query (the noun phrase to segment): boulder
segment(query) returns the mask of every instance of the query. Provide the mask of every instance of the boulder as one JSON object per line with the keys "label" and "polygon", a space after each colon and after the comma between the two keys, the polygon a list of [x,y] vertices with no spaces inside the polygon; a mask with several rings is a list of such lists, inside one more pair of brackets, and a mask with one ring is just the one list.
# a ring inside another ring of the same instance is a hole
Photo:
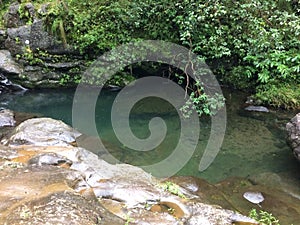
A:
{"label": "boulder", "polygon": [[18,75],[22,73],[23,71],[23,70],[22,66],[21,66],[15,62],[15,61],[12,57],[9,51],[5,50],[0,50],[0,71],[5,74]]}
{"label": "boulder", "polygon": [[14,126],[16,122],[14,118],[14,114],[11,110],[5,109],[0,111],[0,127],[10,126]]}
{"label": "boulder", "polygon": [[8,28],[7,31],[7,38],[5,42],[5,46],[13,55],[22,54],[26,53],[26,49],[30,49],[31,51],[42,50],[46,50],[50,53],[57,54],[64,54],[70,52],[70,49],[65,48],[65,46],[52,35],[46,31],[42,20],[37,19],[30,25],[23,25],[18,27]]}
{"label": "boulder", "polygon": [[75,142],[76,138],[81,135],[81,134],[71,127],[61,121],[56,120],[49,118],[34,118],[25,121],[16,127],[10,136],[0,141],[4,144],[9,145],[25,145],[48,146],[71,146],[73,142]]}
{"label": "boulder", "polygon": [[[29,49],[33,51],[38,50],[47,50],[55,52],[59,54],[62,53],[62,54],[66,52],[65,46],[49,33],[46,31],[42,20],[37,18],[36,13],[36,9],[32,3],[27,3],[22,6],[22,10],[26,11],[27,15],[26,17],[20,18],[20,4],[16,2],[11,4],[7,12],[4,16],[4,24],[7,29],[7,38],[5,42],[5,46],[13,55],[22,54],[26,53],[26,49]],[[47,5],[43,4],[38,11],[40,14],[43,13],[45,14],[47,9]]]}
{"label": "boulder", "polygon": [[0,95],[1,93],[10,92],[22,92],[26,90],[25,88],[20,85],[14,83],[10,81],[7,77],[18,77],[22,74],[23,70],[23,67],[15,62],[15,61],[12,57],[9,51],[5,50],[0,50]]}
{"label": "boulder", "polygon": [[45,27],[42,20],[35,20],[31,26],[30,36],[29,38],[30,48],[34,51],[38,49],[42,50],[46,50],[51,53],[58,54],[62,54],[66,53],[67,50],[65,49],[63,44],[57,40],[54,36],[48,33],[45,29]]}
{"label": "boulder", "polygon": [[118,225],[124,224],[124,221],[106,210],[94,196],[83,196],[75,192],[72,188],[72,183],[81,176],[75,171],[69,170],[62,168],[50,166],[25,166],[24,164],[6,161],[5,163],[1,163],[1,169],[0,174],[2,178],[0,181],[0,223],[13,225],[22,224],[71,224],[78,225],[85,224],[89,225],[98,224],[114,224]]}
{"label": "boulder", "polygon": [[300,113],[299,113],[289,121],[286,125],[287,135],[288,133],[287,141],[291,148],[297,160],[300,161]]}
{"label": "boulder", "polygon": [[23,25],[23,23],[20,19],[19,12],[20,4],[17,2],[15,2],[11,4],[8,9],[8,12],[3,16],[4,22],[5,27],[10,28],[18,27],[19,26]]}
{"label": "boulder", "polygon": [[20,55],[26,53],[26,48],[30,47],[26,44],[29,42],[30,38],[31,30],[31,26],[29,25],[24,25],[19,27],[13,28],[8,28],[7,31],[7,36],[8,36],[5,42],[5,48],[10,51],[13,56],[17,55],[18,54]]}

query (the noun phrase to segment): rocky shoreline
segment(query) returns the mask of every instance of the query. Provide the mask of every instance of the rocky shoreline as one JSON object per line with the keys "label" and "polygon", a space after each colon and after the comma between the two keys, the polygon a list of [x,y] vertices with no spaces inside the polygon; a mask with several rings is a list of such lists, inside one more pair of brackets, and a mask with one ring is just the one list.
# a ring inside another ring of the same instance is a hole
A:
{"label": "rocky shoreline", "polygon": [[[2,203],[0,207],[0,224],[71,224],[135,224],[230,224],[238,220],[250,220],[230,210],[225,210],[218,206],[210,205],[202,202],[200,197],[188,189],[176,185],[172,182],[166,183],[177,188],[177,194],[164,187],[165,181],[159,180],[146,173],[140,168],[125,164],[112,165],[100,159],[90,151],[76,146],[76,140],[81,134],[62,122],[48,118],[33,118],[23,122],[9,132],[1,141],[0,153],[1,163],[0,198]],[[6,110],[7,120],[13,120],[12,113]],[[12,126],[13,122],[7,123],[3,120],[3,125]]]}
{"label": "rocky shoreline", "polygon": [[[1,129],[0,162],[1,173],[0,186],[0,224],[71,224],[124,224],[219,224],[258,224],[254,221],[240,214],[247,215],[252,208],[261,209],[272,212],[282,220],[292,223],[300,218],[300,199],[292,195],[287,186],[283,185],[284,181],[272,174],[267,174],[263,177],[258,177],[250,179],[230,178],[217,184],[211,184],[198,178],[190,177],[173,177],[166,180],[157,179],[139,168],[126,164],[109,164],[90,151],[76,145],[76,138],[81,137],[80,133],[62,122],[49,118],[29,118],[25,116],[21,117],[16,113],[6,110],[1,115],[0,119],[3,125]],[[262,193],[266,199],[259,205],[249,202],[243,198],[244,192]],[[267,176],[269,185],[273,183],[276,188],[270,188],[262,184]]]}

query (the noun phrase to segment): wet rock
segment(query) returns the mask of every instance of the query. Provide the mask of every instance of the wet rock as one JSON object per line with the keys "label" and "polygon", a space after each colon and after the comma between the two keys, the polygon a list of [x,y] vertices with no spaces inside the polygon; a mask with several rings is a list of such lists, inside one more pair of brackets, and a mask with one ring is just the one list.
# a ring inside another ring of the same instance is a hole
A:
{"label": "wet rock", "polygon": [[12,57],[9,51],[5,50],[0,50],[0,95],[1,93],[10,92],[21,92],[26,91],[26,89],[22,87],[22,86],[11,82],[7,77],[13,78],[14,77],[19,77],[23,72],[23,67],[17,63],[16,62]]}
{"label": "wet rock", "polygon": [[288,133],[287,141],[291,148],[297,160],[300,161],[300,113],[299,113],[289,121],[286,125],[287,135]]}
{"label": "wet rock", "polygon": [[31,18],[35,18],[36,17],[35,14],[36,14],[34,5],[31,3],[29,2],[24,5],[24,10],[25,10],[27,11],[29,16],[27,17]]}
{"label": "wet rock", "polygon": [[16,127],[10,136],[0,142],[6,145],[25,145],[48,146],[71,146],[73,142],[75,142],[76,137],[82,135],[74,129],[69,126],[61,121],[56,120],[49,118],[34,118],[25,121]]}
{"label": "wet rock", "polygon": [[[191,177],[174,177],[170,179],[182,187],[192,187],[191,190],[198,190],[192,194],[197,194],[199,197],[198,201],[201,203],[205,203],[211,205],[218,205],[225,209],[229,209],[240,213],[244,215],[248,215],[251,209],[263,210],[273,214],[280,222],[280,224],[297,224],[297,221],[300,221],[300,195],[299,180],[292,181],[283,179],[278,183],[278,177],[270,174],[263,174],[249,180],[241,178],[229,178],[216,184],[211,184],[204,180]],[[243,197],[244,192],[257,192],[262,194],[265,200],[258,205],[250,202]],[[235,224],[252,224],[240,219],[239,223],[235,222]],[[293,182],[294,189],[288,188],[288,184]],[[271,176],[275,179],[274,183],[266,178]],[[235,221],[236,215],[230,218]]]}
{"label": "wet rock", "polygon": [[12,83],[11,81],[6,78],[8,77],[6,77],[0,73],[0,94],[7,93],[17,92],[21,93],[26,91],[28,89],[26,89],[20,85]]}
{"label": "wet rock", "polygon": [[14,126],[16,122],[14,118],[14,114],[11,110],[5,109],[0,111],[0,127],[10,126]]}
{"label": "wet rock", "polygon": [[264,201],[264,197],[263,197],[262,193],[258,192],[245,192],[243,195],[243,197],[249,201],[250,202],[255,204],[259,204]]}
{"label": "wet rock", "polygon": [[233,212],[229,210],[225,210],[220,207],[216,206],[209,205],[201,203],[189,203],[190,210],[193,211],[193,216],[184,224],[190,225],[207,224],[212,224],[225,225],[232,224],[231,216]]}
{"label": "wet rock", "polygon": [[66,157],[58,155],[59,154],[53,153],[43,153],[45,154],[40,154],[30,159],[28,162],[29,165],[33,164],[36,165],[41,165],[39,166],[46,165],[52,165],[56,166],[64,164],[70,166],[72,163],[72,161],[68,160]]}
{"label": "wet rock", "polygon": [[106,225],[110,224],[119,225],[124,225],[124,221],[121,219],[108,212],[95,201],[91,201],[87,200],[76,194],[68,192],[59,192],[61,193],[56,193],[37,200],[26,203],[23,205],[16,208],[10,213],[9,217],[5,220],[6,224],[28,224],[37,225],[41,224],[66,225],[72,224],[77,225],[81,225],[83,224],[88,225],[101,224]]}
{"label": "wet rock", "polygon": [[[15,126],[28,119],[33,118],[38,116],[35,114],[26,113],[14,112],[14,118],[15,122],[14,126]],[[0,144],[2,139],[7,137],[13,131],[14,127],[10,126],[3,126],[5,127],[0,127]]]}
{"label": "wet rock", "polygon": [[0,159],[4,160],[8,160],[18,157],[18,153],[17,151],[6,146],[4,146],[0,145]]}
{"label": "wet rock", "polygon": [[249,177],[249,178],[251,182],[252,183],[256,185],[261,185],[273,187],[273,189],[275,189],[283,191],[289,195],[294,197],[298,199],[300,199],[300,182],[296,175],[293,179],[290,175],[286,177],[286,174],[279,174],[268,172],[264,172],[266,173],[261,173],[254,176]]}
{"label": "wet rock", "polygon": [[[297,224],[300,219],[300,200],[296,197],[290,194],[278,187],[266,186],[259,184],[254,185],[246,179],[238,178],[229,178],[215,185],[215,187],[222,191],[221,194],[223,195],[214,195],[214,198],[224,199],[225,198],[227,202],[229,202],[231,206],[229,209],[233,209],[245,215],[249,213],[251,209],[255,208],[257,210],[263,210],[273,214],[280,222],[280,224]],[[246,192],[255,192],[261,193],[264,197],[264,201],[260,205],[254,204],[243,198],[243,194]],[[220,200],[219,205],[225,207]]]}
{"label": "wet rock", "polygon": [[[75,50],[73,47],[63,43],[46,30],[44,22],[42,19],[37,18],[36,13],[45,14],[49,4],[42,4],[40,9],[36,9],[32,3],[26,3],[22,4],[22,10],[24,10],[28,13],[28,17],[20,18],[19,13],[20,3],[12,3],[8,11],[5,16],[5,24],[7,29],[0,32],[0,49],[4,48],[10,52],[13,57],[19,56],[20,58],[15,66],[22,68],[17,71],[7,71],[1,68],[1,60],[2,56],[0,54],[0,73],[2,71],[6,77],[7,73],[12,75],[8,79],[13,82],[18,83],[27,88],[52,88],[62,86],[61,82],[62,74],[66,75],[70,78],[65,82],[64,86],[75,86],[78,78],[85,67],[82,62],[78,62],[82,57]],[[31,66],[28,64],[36,64],[35,71],[28,68],[24,71],[23,67]],[[28,54],[35,57],[31,60],[27,60],[26,54]],[[67,62],[57,62],[58,58]],[[46,54],[41,55],[39,51],[44,51]]]}
{"label": "wet rock", "polygon": [[266,107],[262,106],[249,106],[244,109],[247,111],[262,112],[269,112],[269,111]]}
{"label": "wet rock", "polygon": [[102,224],[124,224],[124,221],[110,213],[104,208],[100,204],[96,199],[91,196],[87,198],[82,196],[77,193],[69,186],[78,175],[73,171],[55,167],[43,166],[44,167],[37,166],[29,167],[5,169],[0,171],[1,176],[0,183],[0,224],[71,224]]}
{"label": "wet rock", "polygon": [[18,75],[22,73],[23,72],[23,68],[18,64],[17,64],[11,56],[10,52],[6,50],[0,50],[0,71],[4,73],[5,74],[9,74]]}
{"label": "wet rock", "polygon": [[250,218],[242,215],[240,214],[234,214],[230,217],[233,222],[233,224],[238,225],[258,225],[259,223],[253,219]]}

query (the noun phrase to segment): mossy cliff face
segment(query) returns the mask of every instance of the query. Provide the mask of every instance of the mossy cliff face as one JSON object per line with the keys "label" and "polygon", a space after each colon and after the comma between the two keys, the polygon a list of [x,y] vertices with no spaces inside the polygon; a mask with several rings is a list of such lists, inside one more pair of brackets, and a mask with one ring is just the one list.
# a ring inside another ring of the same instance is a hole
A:
{"label": "mossy cliff face", "polygon": [[[0,43],[2,55],[2,61],[6,62],[5,67],[1,66],[1,71],[8,79],[25,87],[30,88],[45,88],[75,85],[80,79],[80,75],[85,68],[85,63],[79,55],[72,48],[66,45],[45,30],[44,22],[40,18],[41,14],[46,13],[48,4],[41,4],[36,7],[31,3],[19,3],[15,2],[8,6],[7,12],[3,16],[3,29],[0,34]],[[16,65],[20,70],[6,70],[11,65]]]}

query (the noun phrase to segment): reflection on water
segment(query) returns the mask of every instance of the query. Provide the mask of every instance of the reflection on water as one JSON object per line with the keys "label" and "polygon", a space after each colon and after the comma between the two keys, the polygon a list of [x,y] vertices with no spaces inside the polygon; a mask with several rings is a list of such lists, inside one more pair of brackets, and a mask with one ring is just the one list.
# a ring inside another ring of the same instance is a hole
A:
{"label": "reflection on water", "polygon": [[[210,167],[205,171],[200,173],[198,170],[200,160],[207,143],[210,132],[210,120],[202,117],[200,125],[200,136],[197,148],[192,158],[178,174],[202,177],[212,182],[220,181],[227,177],[234,176],[246,177],[266,172],[271,172],[296,178],[299,166],[286,143],[285,123],[297,112],[272,111],[269,113],[264,113],[248,112],[243,110],[244,106],[243,103],[246,97],[243,93],[224,90],[227,101],[227,128],[225,138],[220,152]],[[134,151],[119,143],[113,131],[110,120],[110,111],[111,105],[117,92],[106,92],[101,93],[97,103],[96,114],[95,120],[100,137],[106,141],[108,148],[111,148],[111,154],[123,162],[135,165],[149,165],[160,161],[166,158],[176,146],[180,133],[180,121],[174,109],[166,102],[159,99],[150,99],[150,101],[141,102],[131,110],[130,124],[132,131],[138,138],[145,138],[149,136],[148,123],[153,116],[159,116],[164,119],[168,128],[167,136],[159,146],[151,151],[143,152]],[[9,94],[0,96],[0,108],[7,108],[18,111],[37,113],[46,116],[62,120],[71,125],[72,119],[72,105],[74,90],[67,90],[51,90],[29,91],[20,95]]]}

